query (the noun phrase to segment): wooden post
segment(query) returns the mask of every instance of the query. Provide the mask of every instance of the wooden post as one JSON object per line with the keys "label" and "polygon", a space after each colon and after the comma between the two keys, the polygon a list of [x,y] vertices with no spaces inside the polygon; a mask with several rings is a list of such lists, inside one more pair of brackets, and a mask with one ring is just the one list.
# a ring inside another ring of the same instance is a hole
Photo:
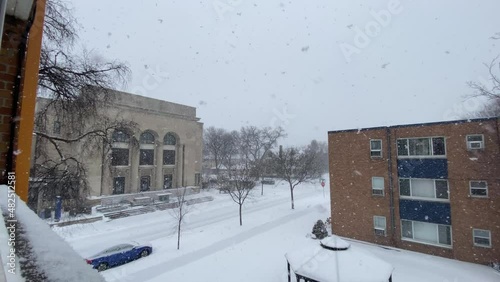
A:
{"label": "wooden post", "polygon": [[23,201],[27,202],[28,198],[29,175],[31,164],[31,150],[33,137],[34,121],[34,114],[35,110],[38,81],[38,75],[42,40],[46,0],[35,0],[36,11],[33,17],[33,23],[30,29],[29,38],[27,45],[25,61],[21,79],[21,90],[19,102],[19,108],[18,113],[20,117],[19,125],[17,135],[17,144],[15,152],[20,152],[15,156],[16,188],[16,192]]}

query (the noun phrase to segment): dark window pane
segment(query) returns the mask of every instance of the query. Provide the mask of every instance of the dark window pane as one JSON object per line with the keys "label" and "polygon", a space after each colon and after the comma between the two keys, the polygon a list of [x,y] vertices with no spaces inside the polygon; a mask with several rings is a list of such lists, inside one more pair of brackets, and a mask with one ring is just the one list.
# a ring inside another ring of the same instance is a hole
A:
{"label": "dark window pane", "polygon": [[487,186],[487,182],[483,181],[471,181],[471,187],[476,188],[486,188]]}
{"label": "dark window pane", "polygon": [[164,138],[164,145],[176,145],[176,139],[175,135],[171,133],[167,133]]}
{"label": "dark window pane", "polygon": [[370,141],[371,149],[372,150],[381,150],[382,145],[380,144],[382,143],[381,140],[372,140]]}
{"label": "dark window pane", "polygon": [[149,191],[150,187],[150,176],[142,176],[141,179],[140,190],[143,191]]}
{"label": "dark window pane", "polygon": [[442,244],[447,245],[451,245],[451,230],[450,226],[446,226],[440,225],[438,227],[439,243]]}
{"label": "dark window pane", "polygon": [[400,195],[403,196],[411,196],[410,189],[410,180],[408,179],[400,179],[399,181],[400,191]]}
{"label": "dark window pane", "polygon": [[113,194],[123,194],[125,189],[125,177],[115,177],[113,183]]}
{"label": "dark window pane", "polygon": [[433,155],[445,155],[445,142],[443,137],[439,137],[437,138],[432,138],[433,146]]}
{"label": "dark window pane", "polygon": [[166,165],[174,165],[175,163],[175,151],[173,150],[164,150],[163,153],[163,164]]}
{"label": "dark window pane", "polygon": [[140,152],[140,165],[153,165],[154,163],[154,150],[152,149],[141,149]]}
{"label": "dark window pane", "polygon": [[435,181],[436,191],[436,197],[442,199],[447,199],[449,198],[448,191],[448,184],[447,180],[437,180]]}
{"label": "dark window pane", "polygon": [[471,189],[471,195],[480,196],[487,196],[487,189],[473,189],[475,188]]}
{"label": "dark window pane", "polygon": [[143,144],[154,144],[154,135],[150,132],[145,132],[141,134],[140,139],[140,143]]}
{"label": "dark window pane", "polygon": [[172,174],[167,174],[165,175],[164,176],[164,183],[163,187],[164,189],[168,189],[172,188],[173,176]]}
{"label": "dark window pane", "polygon": [[111,163],[112,161],[112,166],[127,166],[129,162],[129,150],[127,149],[114,148],[113,150],[112,148],[112,154],[111,159],[112,157]]}
{"label": "dark window pane", "polygon": [[401,140],[397,140],[398,154],[398,156],[406,156],[408,155],[407,140],[408,139],[399,139]]}
{"label": "dark window pane", "polygon": [[128,143],[129,141],[129,135],[123,131],[117,130],[115,130],[112,135],[112,141],[115,142],[119,142]]}
{"label": "dark window pane", "polygon": [[412,226],[412,222],[410,221],[403,220],[402,223],[402,236],[406,238],[413,238]]}
{"label": "dark window pane", "polygon": [[483,141],[483,136],[481,135],[468,135],[467,137],[467,141]]}
{"label": "dark window pane", "polygon": [[474,243],[478,245],[489,246],[490,244],[490,240],[487,238],[474,237]]}

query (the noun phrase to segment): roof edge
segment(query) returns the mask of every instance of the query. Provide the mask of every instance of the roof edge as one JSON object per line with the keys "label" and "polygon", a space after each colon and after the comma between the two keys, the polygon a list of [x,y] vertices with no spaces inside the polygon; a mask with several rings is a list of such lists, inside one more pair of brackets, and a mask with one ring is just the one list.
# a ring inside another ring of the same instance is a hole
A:
{"label": "roof edge", "polygon": [[433,122],[424,123],[408,124],[386,126],[370,127],[366,128],[348,129],[328,131],[328,134],[340,133],[349,132],[356,132],[361,131],[376,130],[394,128],[410,127],[423,126],[427,126],[447,124],[452,124],[454,123],[459,124],[466,123],[479,122],[495,120],[500,119],[500,117],[488,117],[490,118],[485,118],[467,119],[447,121]]}

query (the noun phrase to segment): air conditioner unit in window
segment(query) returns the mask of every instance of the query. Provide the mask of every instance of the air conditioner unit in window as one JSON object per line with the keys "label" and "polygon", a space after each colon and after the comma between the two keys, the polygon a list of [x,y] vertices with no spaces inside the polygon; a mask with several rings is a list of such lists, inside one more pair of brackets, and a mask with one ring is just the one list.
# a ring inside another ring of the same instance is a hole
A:
{"label": "air conditioner unit in window", "polygon": [[375,233],[375,235],[380,236],[385,236],[385,230],[381,229],[374,229]]}
{"label": "air conditioner unit in window", "polygon": [[383,196],[384,192],[383,190],[379,189],[372,189],[372,195],[379,195]]}

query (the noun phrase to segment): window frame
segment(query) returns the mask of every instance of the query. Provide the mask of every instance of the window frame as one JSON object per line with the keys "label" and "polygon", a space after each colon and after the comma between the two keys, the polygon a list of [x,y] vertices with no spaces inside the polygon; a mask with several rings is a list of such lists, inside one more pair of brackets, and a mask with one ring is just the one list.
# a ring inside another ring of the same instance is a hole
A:
{"label": "window frame", "polygon": [[156,140],[155,136],[152,132],[148,131],[143,131],[145,132],[141,133],[139,140],[139,143],[143,145],[154,145]]}
{"label": "window frame", "polygon": [[[112,148],[111,153],[111,166],[116,167],[126,167],[130,165],[130,150],[127,148]],[[118,152],[119,151],[124,152],[126,151],[127,153],[126,164],[115,164],[114,162],[115,158],[114,154]]]}
{"label": "window frame", "polygon": [[[172,189],[173,187],[173,173],[167,173],[163,175],[163,189]],[[166,179],[169,179],[170,181],[170,186],[168,187],[166,187]],[[171,176],[169,177],[166,176]]]}
{"label": "window frame", "polygon": [[[149,149],[141,148],[139,151],[139,166],[153,166],[155,163],[155,150],[153,149]],[[147,158],[142,156],[149,156],[150,153],[152,156],[151,163],[146,163]],[[148,154],[143,155],[143,152]]]}
{"label": "window frame", "polygon": [[[396,141],[396,147],[397,157],[400,158],[446,158],[447,156],[446,136],[432,136],[430,137],[419,137],[397,138]],[[411,155],[410,152],[410,140],[414,140],[416,139],[428,139],[429,145],[429,152],[432,154],[426,155]],[[436,138],[443,138],[444,154],[442,155],[435,155],[434,152],[435,152],[434,145],[435,147],[434,139],[438,139]],[[406,152],[405,156],[400,154],[399,142],[405,140],[406,142],[405,146]]]}
{"label": "window frame", "polygon": [[[151,183],[152,179],[151,175],[143,175],[141,176],[140,177],[139,189],[140,191],[141,192],[151,191]],[[143,185],[143,180],[146,180],[147,184],[147,189],[143,189],[142,183]]]}
{"label": "window frame", "polygon": [[[484,134],[468,134],[465,139],[466,141],[466,146],[467,150],[471,151],[476,150],[483,150],[485,149]],[[481,137],[481,141],[469,141],[469,137],[473,137],[474,136],[479,136]],[[472,148],[470,145],[473,143],[477,143],[479,142],[480,146],[479,148]]]}
{"label": "window frame", "polygon": [[[177,162],[176,163],[177,154],[176,150],[168,149],[164,149],[162,153],[162,165],[165,166],[175,166]],[[173,152],[173,163],[166,163],[165,160],[165,153],[166,151],[170,151]]]}
{"label": "window frame", "polygon": [[[116,176],[114,177],[113,178],[113,182],[112,193],[110,194],[115,195],[120,195],[125,194],[126,181],[126,177],[122,176]],[[114,188],[118,187],[115,185],[119,177],[120,181],[123,180],[123,189],[122,193],[115,193],[116,189]]]}
{"label": "window frame", "polygon": [[117,129],[118,130],[113,131],[111,139],[113,143],[127,143],[127,145],[130,141],[130,137],[131,137],[125,130],[121,130]]}
{"label": "window frame", "polygon": [[[382,139],[370,139],[370,157],[373,158],[383,158],[383,143]],[[374,149],[372,145],[372,142],[380,142],[380,149]],[[378,153],[380,155],[373,155],[374,152]]]}
{"label": "window frame", "polygon": [[[372,192],[372,196],[385,196],[385,178],[383,177],[373,176],[371,179],[371,183],[372,189],[371,187]],[[383,184],[382,188],[374,188],[374,180],[375,178],[382,179],[383,183]],[[380,194],[374,193],[374,191],[381,191],[382,193]]]}
{"label": "window frame", "polygon": [[[431,223],[427,222],[415,221],[403,219],[400,220],[401,240],[404,241],[408,241],[417,243],[427,245],[435,246],[450,249],[454,248],[453,247],[453,241],[452,226],[450,225]],[[432,225],[436,226],[436,235],[437,241],[436,243],[417,239],[415,239],[415,233],[414,222],[415,222]],[[443,226],[449,228],[450,236],[450,243],[449,245],[440,243],[441,239],[440,241],[439,228],[441,226]],[[406,222],[411,222],[411,238],[409,237],[404,236],[403,228],[403,224],[404,220]]]}
{"label": "window frame", "polygon": [[[448,179],[438,179],[416,178],[398,178],[399,194],[400,199],[420,200],[427,201],[446,202],[450,202],[450,192],[449,183]],[[434,198],[413,196],[412,181],[412,180],[416,180],[414,179],[421,180],[433,180]],[[446,181],[447,185],[447,193],[448,197],[446,198],[438,198],[437,191],[436,186],[437,188],[436,182],[439,181]],[[401,180],[409,180],[409,189],[410,195],[402,195],[401,192]]]}
{"label": "window frame", "polygon": [[[491,231],[489,230],[473,228],[472,231],[473,242],[473,246],[478,247],[487,248],[491,248],[492,246],[492,240]],[[487,245],[476,243],[476,238],[488,239],[489,244]],[[479,236],[475,235],[475,231],[479,231],[488,232],[489,236],[487,238],[483,236]]]}
{"label": "window frame", "polygon": [[[374,217],[373,215],[374,233],[377,236],[387,236],[387,221],[385,216],[379,216],[375,215]],[[377,225],[377,219],[381,220],[382,218],[384,222],[384,226],[383,229],[378,226]],[[377,231],[383,231],[383,234],[378,234]]]}
{"label": "window frame", "polygon": [[[489,196],[489,192],[488,185],[487,181],[483,180],[470,180],[469,183],[469,193],[470,197],[479,198],[488,198]],[[486,195],[477,195],[472,193],[473,188],[474,189],[477,190],[481,189],[486,191]],[[479,187],[472,187],[472,183],[474,182],[478,182],[476,183],[484,182],[486,187],[485,188]]]}
{"label": "window frame", "polygon": [[[163,140],[163,145],[170,146],[176,146],[178,141],[177,138],[176,134],[172,133],[173,132],[169,132],[165,134]],[[171,142],[172,141],[174,142]]]}

